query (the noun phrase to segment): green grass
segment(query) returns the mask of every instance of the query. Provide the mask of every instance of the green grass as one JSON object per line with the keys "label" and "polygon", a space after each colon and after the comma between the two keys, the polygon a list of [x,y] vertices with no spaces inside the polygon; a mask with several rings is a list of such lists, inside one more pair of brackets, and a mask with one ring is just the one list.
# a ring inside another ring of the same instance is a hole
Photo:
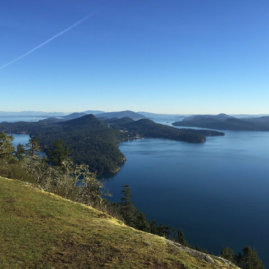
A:
{"label": "green grass", "polygon": [[187,253],[171,244],[164,238],[136,230],[127,226],[106,214],[90,207],[64,199],[58,196],[45,192],[19,181],[0,178],[0,268],[129,268],[234,268],[226,265],[224,261],[214,257],[214,264],[208,262],[203,258]]}

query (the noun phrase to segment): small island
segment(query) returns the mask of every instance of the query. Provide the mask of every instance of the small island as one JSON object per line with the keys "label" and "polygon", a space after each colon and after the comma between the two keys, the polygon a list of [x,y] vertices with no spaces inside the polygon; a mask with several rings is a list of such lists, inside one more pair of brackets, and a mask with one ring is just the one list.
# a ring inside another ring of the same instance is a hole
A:
{"label": "small island", "polygon": [[251,117],[239,118],[228,115],[222,113],[217,115],[198,115],[187,117],[180,121],[174,122],[173,125],[176,126],[207,128],[220,130],[243,131],[269,131],[269,116],[255,117]]}

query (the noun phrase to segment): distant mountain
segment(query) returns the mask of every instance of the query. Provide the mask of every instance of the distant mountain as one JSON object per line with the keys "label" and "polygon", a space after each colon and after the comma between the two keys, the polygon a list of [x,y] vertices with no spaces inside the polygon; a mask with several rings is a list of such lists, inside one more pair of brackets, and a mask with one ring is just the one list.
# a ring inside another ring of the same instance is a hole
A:
{"label": "distant mountain", "polygon": [[237,118],[257,118],[267,116],[269,116],[268,114],[233,114],[230,116],[233,116]]}
{"label": "distant mountain", "polygon": [[88,115],[84,112],[76,112],[69,114],[60,118],[64,119],[62,120],[70,120],[82,117],[83,116]]}
{"label": "distant mountain", "polygon": [[60,112],[46,112],[34,111],[30,111],[12,112],[8,112],[0,111],[0,116],[3,117],[58,117],[66,115],[66,113]]}
{"label": "distant mountain", "polygon": [[167,124],[167,123],[171,124],[173,122],[178,121],[186,117],[186,115],[176,114],[162,114],[146,112],[138,112],[139,114],[144,116],[144,117],[152,120],[159,123]]}
{"label": "distant mountain", "polygon": [[73,119],[78,118],[85,115],[90,114],[97,114],[104,113],[104,111],[94,110],[86,110],[88,111],[80,112],[69,113],[59,112],[50,112],[30,111],[12,112],[8,112],[0,111],[0,117],[15,117],[19,118],[22,117],[49,118],[57,118],[65,120]]}
{"label": "distant mountain", "polygon": [[104,113],[104,111],[98,110],[89,110],[82,112],[86,114],[91,114],[96,115],[97,114]]}
{"label": "distant mountain", "polygon": [[113,127],[115,129],[122,129],[126,128],[127,125],[131,123],[135,121],[134,120],[130,118],[126,117],[122,118],[119,119],[117,118],[107,119],[103,119],[104,122],[108,124],[109,127]]}
{"label": "distant mountain", "polygon": [[255,117],[245,118],[246,121],[251,122],[258,124],[263,124],[268,125],[269,121],[269,116],[263,116],[259,117]]}
{"label": "distant mountain", "polygon": [[148,118],[153,117],[186,117],[186,115],[184,114],[166,114],[158,113],[146,112],[142,112],[138,111],[140,112],[136,112]]}
{"label": "distant mountain", "polygon": [[144,116],[138,113],[132,111],[126,110],[127,111],[112,112],[108,112],[97,114],[96,117],[101,118],[106,118],[110,119],[115,118],[123,118],[127,117],[133,119],[133,120],[137,120],[145,118]]}
{"label": "distant mountain", "polygon": [[176,126],[180,126],[197,127],[214,129],[223,130],[247,131],[269,131],[269,116],[260,117],[238,118],[224,114],[220,114],[218,115],[198,115],[185,118],[181,121],[174,122],[173,125]]}
{"label": "distant mountain", "polygon": [[220,114],[216,115],[193,115],[188,117],[184,117],[184,121],[188,121],[199,120],[203,119],[204,120],[219,120],[221,121],[233,118],[236,118],[223,113]]}
{"label": "distant mountain", "polygon": [[95,115],[90,114],[89,115],[85,115],[81,117],[76,118],[66,121],[61,122],[58,124],[64,127],[64,128],[75,129],[79,132],[85,129],[90,130],[95,129],[93,130],[101,129],[99,128],[107,129],[107,128],[106,124],[105,124],[94,116]]}

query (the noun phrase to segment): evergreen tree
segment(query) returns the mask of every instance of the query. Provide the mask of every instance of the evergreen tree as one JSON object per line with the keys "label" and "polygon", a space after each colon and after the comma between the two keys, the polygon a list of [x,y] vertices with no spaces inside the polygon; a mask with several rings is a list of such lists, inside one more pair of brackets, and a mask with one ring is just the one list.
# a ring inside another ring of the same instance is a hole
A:
{"label": "evergreen tree", "polygon": [[136,217],[136,228],[143,231],[150,231],[150,226],[144,214],[140,212],[137,209],[136,212],[137,210]]}
{"label": "evergreen tree", "polygon": [[157,235],[159,234],[159,229],[157,223],[155,221],[151,221],[150,224],[150,232]]}
{"label": "evergreen tree", "polygon": [[134,205],[131,200],[132,195],[130,189],[128,185],[123,185],[122,195],[120,205],[120,213],[124,220],[126,224],[140,230],[146,231],[150,231],[150,226],[144,214],[137,209]]}
{"label": "evergreen tree", "polygon": [[221,256],[226,259],[232,262],[235,262],[235,255],[234,251],[230,248],[223,248],[221,251]]}
{"label": "evergreen tree", "polygon": [[186,241],[184,233],[180,230],[178,230],[177,233],[177,237],[176,238],[179,243],[183,245],[187,245],[187,241]]}
{"label": "evergreen tree", "polygon": [[132,196],[130,189],[128,185],[124,185],[122,186],[123,188],[122,192],[121,190],[122,195],[121,200],[120,198],[122,204],[126,206],[127,205],[128,205],[132,204],[131,200],[130,200]]}
{"label": "evergreen tree", "polygon": [[158,235],[162,236],[169,237],[169,236],[171,233],[172,230],[174,230],[170,227],[169,226],[160,224],[158,227]]}
{"label": "evergreen tree", "polygon": [[235,261],[238,266],[244,269],[264,269],[264,266],[258,255],[256,251],[252,250],[250,246],[249,248],[248,246],[243,249],[243,253],[242,254],[240,253],[235,257]]}
{"label": "evergreen tree", "polygon": [[50,163],[57,166],[63,166],[64,162],[65,161],[67,160],[70,153],[69,149],[63,144],[62,140],[58,140],[54,142],[52,148],[47,151],[48,161]]}
{"label": "evergreen tree", "polygon": [[135,218],[135,208],[133,204],[130,199],[131,199],[131,193],[130,189],[128,185],[123,185],[122,196],[120,200],[121,200],[121,207],[120,212],[125,221],[127,225],[129,225],[133,227],[136,227]]}
{"label": "evergreen tree", "polygon": [[12,145],[13,137],[8,135],[3,132],[1,132],[0,135],[0,158],[5,158],[3,159],[11,158],[14,151],[14,147]]}
{"label": "evergreen tree", "polygon": [[24,157],[26,153],[26,151],[24,145],[20,144],[18,144],[17,147],[15,154],[15,155],[18,160],[22,160]]}
{"label": "evergreen tree", "polygon": [[34,160],[34,158],[38,158],[40,157],[41,149],[39,145],[38,140],[36,138],[32,138],[28,141],[30,142],[27,144],[28,151],[27,152],[29,156],[31,156]]}

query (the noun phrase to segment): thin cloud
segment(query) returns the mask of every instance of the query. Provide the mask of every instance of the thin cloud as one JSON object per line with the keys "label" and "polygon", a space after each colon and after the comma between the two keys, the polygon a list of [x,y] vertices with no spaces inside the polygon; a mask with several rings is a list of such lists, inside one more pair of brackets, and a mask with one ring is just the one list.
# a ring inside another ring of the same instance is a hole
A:
{"label": "thin cloud", "polygon": [[85,17],[84,17],[71,25],[65,29],[58,33],[53,36],[45,41],[41,43],[35,47],[31,49],[25,53],[16,58],[1,66],[0,65],[0,70],[2,70],[15,63],[21,60],[27,56],[31,54],[37,50],[43,47],[51,42],[56,39],[73,29],[86,21],[91,17],[94,15],[89,15]]}

